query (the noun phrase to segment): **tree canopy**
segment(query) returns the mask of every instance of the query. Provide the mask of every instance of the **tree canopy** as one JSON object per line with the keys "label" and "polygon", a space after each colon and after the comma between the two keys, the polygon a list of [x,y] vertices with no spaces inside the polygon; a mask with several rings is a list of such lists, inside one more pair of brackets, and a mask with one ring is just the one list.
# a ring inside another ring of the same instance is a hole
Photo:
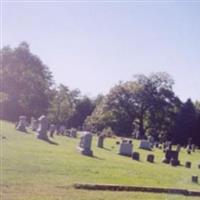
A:
{"label": "tree canopy", "polygon": [[194,103],[189,98],[186,102],[182,102],[173,91],[174,81],[168,73],[162,72],[150,74],[149,76],[142,74],[135,75],[131,81],[120,82],[112,88],[107,95],[98,95],[95,100],[84,95],[77,89],[70,90],[68,86],[62,84],[58,85],[54,82],[52,74],[47,66],[42,62],[40,58],[31,52],[28,43],[22,42],[18,47],[14,48],[7,46],[0,50],[0,108],[0,118],[12,121],[16,121],[20,115],[26,115],[30,120],[30,117],[38,117],[43,114],[47,115],[51,123],[59,125],[64,125],[68,128],[74,127],[89,130],[95,132],[106,130],[112,130],[116,135],[129,137],[133,135],[139,138],[145,138],[149,135],[153,135],[156,140],[162,141],[171,140],[175,143],[186,144],[188,138],[192,138],[195,144],[200,145],[200,100]]}

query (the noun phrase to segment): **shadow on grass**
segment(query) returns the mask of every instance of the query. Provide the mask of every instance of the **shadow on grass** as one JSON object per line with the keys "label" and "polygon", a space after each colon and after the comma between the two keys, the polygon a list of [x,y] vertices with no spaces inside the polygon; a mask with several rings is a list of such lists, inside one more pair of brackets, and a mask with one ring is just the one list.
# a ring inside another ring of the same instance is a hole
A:
{"label": "shadow on grass", "polygon": [[100,149],[108,151],[111,151],[111,149],[104,147],[100,148]]}
{"label": "shadow on grass", "polygon": [[101,158],[94,155],[90,156],[90,155],[81,154],[83,155],[87,157],[88,157],[99,160],[106,160],[103,158]]}
{"label": "shadow on grass", "polygon": [[49,138],[45,139],[43,139],[37,138],[39,139],[50,144],[54,145],[58,145],[59,144],[55,142],[50,140]]}
{"label": "shadow on grass", "polygon": [[104,160],[106,159],[102,158],[96,156],[92,156],[92,158],[99,160]]}

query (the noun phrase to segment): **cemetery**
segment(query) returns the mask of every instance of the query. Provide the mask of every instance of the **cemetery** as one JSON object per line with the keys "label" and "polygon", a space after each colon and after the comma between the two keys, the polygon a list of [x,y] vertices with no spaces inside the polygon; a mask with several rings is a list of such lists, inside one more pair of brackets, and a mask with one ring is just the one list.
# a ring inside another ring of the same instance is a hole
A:
{"label": "cemetery", "polygon": [[200,0],[189,1],[183,0],[169,1],[102,0],[64,0],[58,1],[48,0],[26,1],[0,0],[1,19],[0,78],[0,200],[200,200],[200,58],[199,54],[200,50]]}
{"label": "cemetery", "polygon": [[[7,122],[1,121],[4,132],[1,136],[7,136],[3,143],[3,148],[6,153],[4,160],[3,170],[6,175],[3,179],[4,184],[1,186],[8,199],[57,199],[59,194],[59,199],[94,199],[93,195],[98,199],[114,199],[188,199],[199,199],[200,185],[199,181],[200,173],[199,167],[200,163],[200,150],[198,149],[190,154],[187,153],[187,148],[176,152],[176,146],[171,146],[171,150],[164,151],[157,147],[151,148],[151,151],[141,148],[141,142],[146,149],[148,142],[139,140],[126,138],[122,139],[114,137],[104,139],[103,145],[106,149],[98,146],[99,141],[99,137],[88,132],[77,132],[77,138],[73,138],[60,135],[55,135],[49,139],[59,144],[55,146],[44,141],[48,138],[48,132],[55,131],[55,127],[50,125],[50,130],[46,126],[47,121],[44,115],[39,118],[39,126],[36,131],[32,131],[32,126],[26,127],[27,133],[16,130],[13,124]],[[115,142],[120,141],[118,145]],[[128,193],[125,191],[133,191]]]}

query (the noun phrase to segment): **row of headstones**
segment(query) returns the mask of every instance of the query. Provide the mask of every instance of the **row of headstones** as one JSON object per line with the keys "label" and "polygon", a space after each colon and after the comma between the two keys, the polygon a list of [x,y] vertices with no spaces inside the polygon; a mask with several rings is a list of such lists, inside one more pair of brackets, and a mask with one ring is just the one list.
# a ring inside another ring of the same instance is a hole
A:
{"label": "row of headstones", "polygon": [[[61,135],[75,138],[77,137],[77,133],[76,129],[73,128],[69,129],[65,129],[67,128],[63,125],[61,125],[58,129],[57,126],[55,124],[51,124],[49,127],[48,132],[49,130],[50,136],[51,137],[53,137],[54,134],[59,135]],[[31,120],[31,127],[33,131],[37,131],[39,123],[37,119],[33,118]]]}
{"label": "row of headstones", "polygon": [[[121,155],[133,157],[131,158],[135,160],[140,160],[140,154],[137,152],[133,152],[133,147],[132,140],[122,140],[121,144],[120,142],[119,153]],[[86,155],[92,156],[91,144],[92,142],[92,134],[88,132],[84,132],[81,137],[80,143],[79,146],[82,150],[81,152]],[[177,166],[180,165],[180,162],[178,158],[179,156],[179,151],[171,150],[170,149],[165,151],[165,157],[162,161],[163,163],[170,164],[173,166]],[[151,145],[146,140],[142,140],[140,144],[140,148],[149,150],[151,149]],[[103,148],[103,145],[105,137],[104,135],[100,135],[98,138],[97,143],[97,147]],[[153,154],[149,154],[148,156],[147,154],[147,161],[153,163],[154,161],[154,156]],[[185,164],[185,165],[187,168],[191,168],[191,162],[187,161]],[[198,167],[200,168],[200,164]],[[119,142],[116,143],[119,144]]]}
{"label": "row of headstones", "polygon": [[[76,138],[77,137],[77,133],[76,129],[74,129],[66,130],[64,126],[61,126],[59,130],[58,131],[56,125],[52,124],[49,127],[49,123],[48,120],[45,115],[43,115],[37,120],[31,117],[31,128],[33,131],[37,131],[37,138],[40,139],[48,139],[48,137],[47,133],[49,132],[49,136],[52,137],[55,133],[57,130],[57,134],[65,135],[67,136]],[[27,132],[26,128],[28,125],[26,118],[26,116],[21,116],[19,117],[19,121],[16,125],[16,129],[23,132]]]}
{"label": "row of headstones", "polygon": [[[85,155],[89,156],[93,156],[93,152],[91,149],[92,138],[92,134],[88,132],[83,132],[81,138],[79,145],[79,148],[82,154]],[[139,161],[140,159],[140,154],[137,152],[133,152],[132,154],[133,149],[133,145],[131,140],[123,140],[121,144],[120,143],[119,154],[122,155],[127,156],[131,156],[133,160],[135,160]],[[167,150],[165,154],[165,158],[163,160],[164,163],[171,163],[172,166],[175,166],[180,165],[180,160],[179,162],[178,157],[179,151]],[[103,148],[104,135],[100,135],[98,138],[97,145],[97,147]],[[147,161],[148,162],[153,163],[155,158],[153,154],[148,154],[146,159]],[[140,145],[140,149],[141,147],[147,149],[148,146],[146,141],[141,141]],[[192,176],[192,182],[197,183],[198,183],[198,176]],[[190,168],[191,168],[191,162],[186,162],[185,167]],[[200,169],[200,165],[198,165],[199,170]]]}

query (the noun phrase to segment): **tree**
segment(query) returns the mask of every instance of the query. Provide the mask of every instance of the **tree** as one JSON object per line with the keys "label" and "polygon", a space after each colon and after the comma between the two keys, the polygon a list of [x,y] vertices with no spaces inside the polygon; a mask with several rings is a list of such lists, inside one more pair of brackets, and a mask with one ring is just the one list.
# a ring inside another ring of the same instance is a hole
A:
{"label": "tree", "polygon": [[73,114],[75,109],[74,106],[72,98],[72,96],[68,87],[62,84],[61,84],[55,89],[54,89],[52,97],[48,111],[48,116],[51,122],[58,124],[63,124],[67,126],[68,126],[68,121]]}
{"label": "tree", "polygon": [[0,76],[1,78],[0,83],[1,85],[0,92],[6,94],[7,98],[1,104],[2,109],[0,115],[1,118],[14,121],[17,120],[19,115],[34,116],[36,117],[47,112],[47,110],[49,103],[49,96],[50,88],[53,82],[51,73],[46,65],[44,65],[40,59],[35,55],[30,52],[29,46],[26,42],[22,42],[16,49],[12,49],[8,46],[3,48],[0,52],[1,55],[0,60],[1,67],[0,72]]}
{"label": "tree", "polygon": [[190,99],[188,99],[182,106],[179,113],[178,113],[177,117],[174,131],[174,135],[173,140],[174,138],[174,143],[179,144],[186,145],[189,138],[192,138],[194,143],[195,143],[197,138],[195,137],[196,133],[195,135],[196,129],[195,131],[197,120],[197,115],[196,110],[194,105]]}
{"label": "tree", "polygon": [[84,96],[84,97],[79,99],[76,103],[75,108],[75,110],[73,114],[69,120],[69,126],[71,127],[80,128],[82,127],[84,122],[87,117],[87,116],[91,115],[91,114],[95,107],[95,105],[88,97]]}
{"label": "tree", "polygon": [[110,90],[109,94],[105,97],[103,101],[97,107],[93,113],[92,116],[87,119],[87,123],[93,126],[95,126],[101,129],[107,126],[111,126],[114,132],[120,134],[118,135],[130,136],[133,131],[139,131],[141,137],[145,137],[145,135],[150,134],[155,136],[155,137],[164,139],[168,137],[172,134],[172,127],[176,114],[177,110],[181,103],[179,99],[175,95],[172,89],[173,81],[170,76],[166,73],[157,73],[150,76],[140,75],[135,76],[135,80],[126,82],[125,83],[121,82]]}

